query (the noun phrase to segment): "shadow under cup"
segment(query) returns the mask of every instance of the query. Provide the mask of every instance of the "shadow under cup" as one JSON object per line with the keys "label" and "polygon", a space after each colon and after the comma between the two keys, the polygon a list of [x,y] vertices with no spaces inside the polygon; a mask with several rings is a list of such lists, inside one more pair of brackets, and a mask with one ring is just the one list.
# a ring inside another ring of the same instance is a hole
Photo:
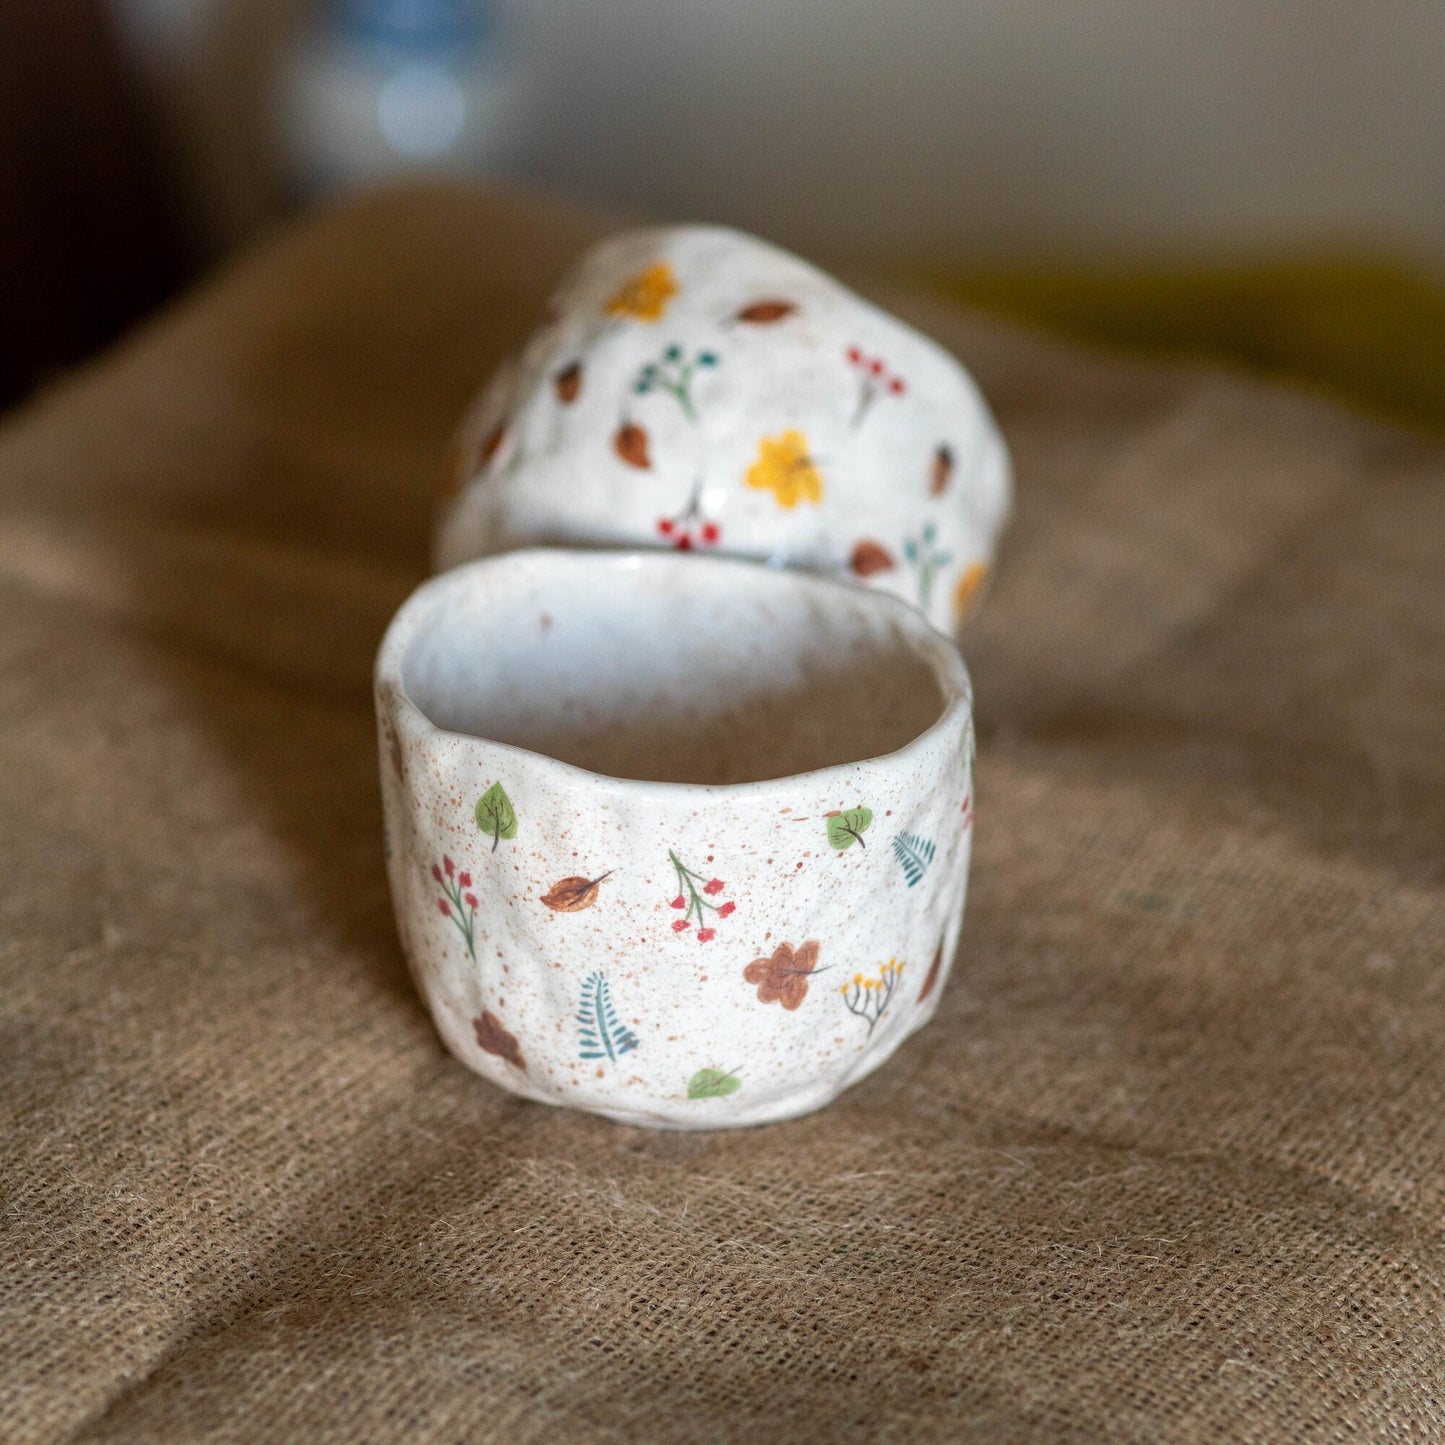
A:
{"label": "shadow under cup", "polygon": [[878,1063],[931,1013],[961,917],[971,817],[972,734],[967,677],[953,646],[905,603],[843,584],[736,560],[641,554],[527,550],[464,566],[424,584],[396,616],[378,658],[377,691],[390,874],[402,944],[447,1045],[473,1069],[525,1096],[596,1110],[629,1122],[694,1127],[760,1122],[814,1109]]}

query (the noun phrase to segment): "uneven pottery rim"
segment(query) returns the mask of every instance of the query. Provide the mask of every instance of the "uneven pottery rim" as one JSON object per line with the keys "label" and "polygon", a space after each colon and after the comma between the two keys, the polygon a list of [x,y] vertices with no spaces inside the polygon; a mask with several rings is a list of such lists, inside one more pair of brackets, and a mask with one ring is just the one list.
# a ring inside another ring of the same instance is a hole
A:
{"label": "uneven pottery rim", "polygon": [[[600,550],[589,548],[525,548],[494,555],[458,565],[422,583],[399,608],[387,628],[378,651],[374,675],[379,710],[385,711],[388,696],[419,734],[483,745],[511,756],[535,760],[614,795],[664,792],[676,796],[724,796],[838,778],[859,767],[907,762],[927,752],[944,736],[971,722],[972,689],[966,666],[957,648],[912,605],[892,595],[799,569],[774,566],[739,557],[686,557],[660,550]],[[744,782],[716,784],[623,778],[581,767],[540,751],[437,725],[407,692],[402,675],[407,651],[418,628],[450,594],[489,590],[492,577],[530,564],[550,571],[695,574],[698,568],[737,572],[737,588],[743,589],[763,576],[783,576],[825,605],[844,605],[887,614],[898,624],[907,644],[929,666],[942,699],[941,711],[931,724],[898,749],[806,771]]]}

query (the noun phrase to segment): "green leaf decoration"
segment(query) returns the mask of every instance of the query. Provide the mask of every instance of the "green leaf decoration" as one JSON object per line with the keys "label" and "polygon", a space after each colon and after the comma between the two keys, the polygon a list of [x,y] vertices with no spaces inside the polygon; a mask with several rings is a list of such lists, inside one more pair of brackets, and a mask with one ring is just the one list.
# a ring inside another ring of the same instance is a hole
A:
{"label": "green leaf decoration", "polygon": [[827,819],[828,840],[832,848],[839,851],[846,850],[856,842],[861,846],[866,846],[861,835],[868,829],[873,820],[873,813],[869,808],[860,806],[829,815]]}
{"label": "green leaf decoration", "polygon": [[891,846],[903,869],[908,887],[914,887],[927,871],[935,856],[936,850],[934,843],[922,835],[905,832],[894,837]]}
{"label": "green leaf decoration", "polygon": [[600,1060],[605,1058],[615,1063],[620,1056],[638,1047],[639,1040],[617,1017],[611,1001],[609,985],[604,975],[599,971],[589,975],[583,985],[578,1016],[579,1034],[579,1057],[585,1060]]}
{"label": "green leaf decoration", "polygon": [[688,1084],[687,1095],[689,1099],[701,1099],[725,1097],[738,1091],[742,1084],[736,1073],[714,1068],[703,1068],[693,1075]]}
{"label": "green leaf decoration", "polygon": [[487,789],[476,805],[475,816],[477,825],[482,832],[492,838],[492,851],[496,850],[498,841],[515,839],[517,831],[517,816],[512,803],[501,783],[497,782]]}

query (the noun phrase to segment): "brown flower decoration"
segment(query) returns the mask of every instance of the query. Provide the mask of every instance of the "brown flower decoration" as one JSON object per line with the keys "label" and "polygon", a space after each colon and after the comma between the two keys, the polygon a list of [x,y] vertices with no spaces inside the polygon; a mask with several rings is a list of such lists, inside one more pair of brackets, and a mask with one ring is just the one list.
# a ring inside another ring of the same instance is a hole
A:
{"label": "brown flower decoration", "polygon": [[769,958],[757,958],[744,969],[744,977],[748,983],[757,985],[758,999],[764,1004],[777,1001],[787,1010],[797,1010],[807,994],[809,977],[820,971],[816,966],[821,945],[816,941],[808,941],[796,950],[788,943],[782,943]]}

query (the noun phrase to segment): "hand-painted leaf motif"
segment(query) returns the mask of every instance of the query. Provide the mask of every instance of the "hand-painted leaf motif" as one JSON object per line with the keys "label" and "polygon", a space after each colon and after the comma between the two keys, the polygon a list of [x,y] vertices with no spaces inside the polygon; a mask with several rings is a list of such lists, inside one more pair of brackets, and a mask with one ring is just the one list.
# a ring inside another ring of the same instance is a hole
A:
{"label": "hand-painted leaf motif", "polygon": [[879,543],[869,540],[861,540],[855,545],[850,560],[852,569],[859,577],[867,577],[892,569],[896,565],[893,556]]}
{"label": "hand-painted leaf motif", "polygon": [[981,592],[988,570],[984,563],[975,561],[967,566],[960,574],[955,584],[952,598],[955,624],[961,625],[973,608]]}
{"label": "hand-painted leaf motif", "polygon": [[553,376],[554,391],[559,401],[565,405],[569,405],[577,400],[581,390],[583,375],[582,362],[573,360]]}
{"label": "hand-painted leaf motif", "polygon": [[726,1097],[738,1091],[742,1084],[736,1073],[714,1068],[704,1068],[695,1073],[689,1081],[686,1094],[690,1100]]}
{"label": "hand-painted leaf motif", "polygon": [[940,496],[945,492],[951,480],[954,468],[954,457],[951,448],[945,444],[941,444],[936,448],[932,461],[930,472],[930,491],[933,496]]}
{"label": "hand-painted leaf motif", "polygon": [[797,309],[796,303],[778,298],[765,298],[749,304],[736,313],[735,320],[739,322],[762,325],[776,323],[793,314]]}
{"label": "hand-painted leaf motif", "polygon": [[578,1019],[579,1029],[579,1056],[585,1060],[599,1060],[605,1058],[615,1063],[624,1054],[638,1047],[638,1038],[616,1018],[611,1000],[609,984],[602,972],[592,972],[583,983]]}
{"label": "hand-painted leaf motif", "polygon": [[827,814],[827,835],[831,847],[839,851],[846,850],[856,842],[861,846],[866,846],[861,835],[868,829],[873,819],[872,811],[866,807],[859,807]]}
{"label": "hand-painted leaf motif", "polygon": [[550,909],[560,912],[576,912],[591,907],[596,901],[600,884],[609,875],[610,871],[591,880],[579,875],[560,879],[540,900]]}
{"label": "hand-painted leaf motif", "polygon": [[616,432],[613,442],[615,452],[622,461],[633,468],[644,470],[651,468],[648,434],[644,428],[632,422],[625,422]]}
{"label": "hand-painted leaf motif", "polygon": [[918,1002],[923,1002],[930,996],[938,980],[942,968],[944,948],[942,940],[940,940],[918,997]]}
{"label": "hand-painted leaf motif", "polygon": [[489,1011],[485,1011],[472,1022],[477,1043],[484,1052],[500,1057],[525,1073],[526,1065],[516,1037],[507,1030],[497,1016]]}
{"label": "hand-painted leaf motif", "polygon": [[475,820],[480,830],[492,838],[492,851],[496,851],[498,841],[515,839],[517,831],[517,817],[511,801],[501,783],[497,782],[487,789],[478,802],[475,809]]}
{"label": "hand-painted leaf motif", "polygon": [[908,887],[914,887],[926,873],[936,854],[936,848],[933,842],[919,834],[904,832],[892,839],[892,850],[902,866]]}

